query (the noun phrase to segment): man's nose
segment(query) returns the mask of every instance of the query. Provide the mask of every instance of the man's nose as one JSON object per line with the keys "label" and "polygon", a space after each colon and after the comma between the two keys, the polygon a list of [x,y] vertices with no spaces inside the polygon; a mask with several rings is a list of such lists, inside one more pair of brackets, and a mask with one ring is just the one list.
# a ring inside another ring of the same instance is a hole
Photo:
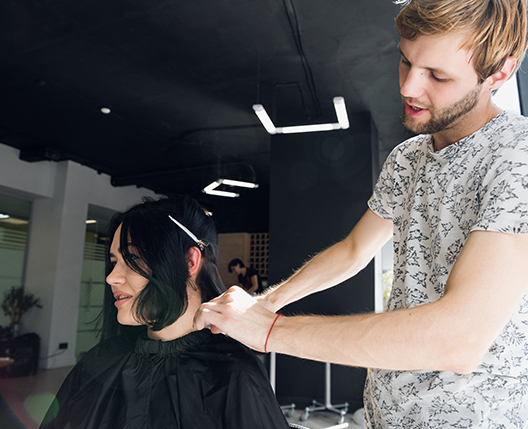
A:
{"label": "man's nose", "polygon": [[403,97],[408,98],[418,99],[423,95],[424,91],[424,75],[423,71],[414,70],[410,69],[405,72],[404,73],[400,72],[400,92]]}

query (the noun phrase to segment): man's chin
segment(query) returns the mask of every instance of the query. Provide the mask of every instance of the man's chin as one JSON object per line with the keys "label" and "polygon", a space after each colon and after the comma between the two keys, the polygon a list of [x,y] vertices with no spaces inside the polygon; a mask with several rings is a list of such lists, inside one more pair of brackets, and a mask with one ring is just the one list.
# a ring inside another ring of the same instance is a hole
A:
{"label": "man's chin", "polygon": [[403,115],[402,120],[402,125],[410,131],[416,134],[434,134],[452,127],[452,123],[444,123],[430,119],[426,121],[421,123],[417,123],[410,117],[406,115]]}
{"label": "man's chin", "polygon": [[422,131],[426,129],[427,129],[427,122],[421,124],[417,124],[412,118],[406,115],[404,115],[402,119],[402,123],[406,129],[416,134],[426,134]]}

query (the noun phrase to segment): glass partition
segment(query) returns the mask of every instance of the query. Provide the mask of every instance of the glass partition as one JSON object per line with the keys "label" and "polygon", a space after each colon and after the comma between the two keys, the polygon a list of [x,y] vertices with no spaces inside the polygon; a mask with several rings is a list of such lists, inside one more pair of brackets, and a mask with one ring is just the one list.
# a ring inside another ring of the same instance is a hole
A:
{"label": "glass partition", "polygon": [[[0,194],[0,302],[3,300],[5,292],[15,286],[19,286],[23,285],[23,278],[29,220],[31,207],[31,202],[26,200]],[[5,327],[10,325],[10,320],[0,309],[0,326]]]}
{"label": "glass partition", "polygon": [[106,237],[105,235],[109,221],[99,215],[95,215],[89,210],[86,226],[86,231],[81,286],[77,328],[76,349],[75,353],[78,360],[84,353],[96,345],[99,340],[99,327],[96,321],[102,309],[105,283],[105,251]]}

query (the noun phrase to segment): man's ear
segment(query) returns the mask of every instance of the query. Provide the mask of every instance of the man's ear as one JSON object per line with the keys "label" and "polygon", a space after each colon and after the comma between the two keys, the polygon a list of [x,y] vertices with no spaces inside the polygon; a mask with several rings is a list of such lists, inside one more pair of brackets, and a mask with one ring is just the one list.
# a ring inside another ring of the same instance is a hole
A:
{"label": "man's ear", "polygon": [[502,68],[488,78],[489,84],[489,90],[495,91],[499,89],[508,79],[511,75],[515,67],[517,62],[515,58],[510,55],[506,60]]}
{"label": "man's ear", "polygon": [[187,251],[186,258],[189,269],[189,276],[191,277],[195,275],[196,274],[200,267],[201,259],[202,255],[200,249],[199,251],[198,247],[193,246]]}

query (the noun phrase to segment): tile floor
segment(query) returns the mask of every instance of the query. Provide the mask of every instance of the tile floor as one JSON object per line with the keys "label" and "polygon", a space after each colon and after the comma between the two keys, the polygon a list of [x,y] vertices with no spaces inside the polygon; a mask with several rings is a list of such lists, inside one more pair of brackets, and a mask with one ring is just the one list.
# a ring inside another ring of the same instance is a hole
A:
{"label": "tile floor", "polygon": [[48,370],[40,369],[36,375],[22,377],[8,378],[0,378],[0,394],[3,398],[13,413],[27,429],[37,429],[62,382],[71,369],[71,366]]}
{"label": "tile floor", "polygon": [[[17,419],[12,427],[18,429],[38,429],[39,425],[61,384],[71,367],[46,370],[42,369],[35,375],[25,377],[9,378],[0,378],[0,394],[11,411],[7,414],[14,414]],[[364,428],[361,410],[344,416],[344,424],[339,424],[340,416],[332,412],[322,411],[311,413],[305,421],[300,421],[305,408],[295,410],[291,416],[287,416],[288,422],[310,429],[338,429],[346,427],[353,429],[360,429]]]}
{"label": "tile floor", "polygon": [[344,423],[340,423],[340,415],[326,411],[319,411],[311,414],[306,421],[301,421],[301,417],[305,410],[295,410],[293,417],[287,417],[287,420],[291,423],[310,429],[338,429],[342,428],[355,429],[363,429],[365,428],[363,416],[363,410],[359,410],[354,413],[344,415]]}

